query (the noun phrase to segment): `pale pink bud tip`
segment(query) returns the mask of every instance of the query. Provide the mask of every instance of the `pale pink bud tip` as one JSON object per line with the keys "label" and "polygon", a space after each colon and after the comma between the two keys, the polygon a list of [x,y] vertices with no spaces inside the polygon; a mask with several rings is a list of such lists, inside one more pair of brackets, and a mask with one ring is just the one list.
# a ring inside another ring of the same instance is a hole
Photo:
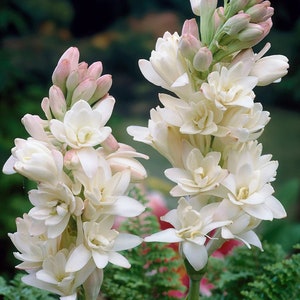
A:
{"label": "pale pink bud tip", "polygon": [[208,69],[212,62],[213,58],[211,51],[206,47],[203,47],[199,49],[199,50],[196,54],[193,60],[193,64],[194,68],[198,71],[205,71]]}

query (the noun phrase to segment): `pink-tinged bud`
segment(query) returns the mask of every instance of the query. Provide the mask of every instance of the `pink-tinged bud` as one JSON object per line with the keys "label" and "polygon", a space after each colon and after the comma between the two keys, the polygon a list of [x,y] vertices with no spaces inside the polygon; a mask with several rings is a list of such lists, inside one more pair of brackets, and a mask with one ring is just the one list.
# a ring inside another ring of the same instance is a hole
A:
{"label": "pink-tinged bud", "polygon": [[71,47],[67,50],[66,50],[59,60],[57,65],[52,75],[52,80],[53,84],[58,86],[63,90],[61,91],[65,92],[65,86],[67,78],[72,71],[76,69],[78,64],[79,58],[79,52],[77,48],[75,47]]}
{"label": "pink-tinged bud", "polygon": [[112,85],[112,77],[110,74],[107,74],[103,75],[96,80],[96,88],[93,95],[92,96],[88,101],[89,104],[91,105],[103,97],[107,94]]}
{"label": "pink-tinged bud", "polygon": [[59,86],[64,92],[66,88],[66,81],[71,71],[71,66],[69,61],[65,59],[66,60],[62,60],[56,67],[52,75],[52,80],[53,84]]}
{"label": "pink-tinged bud", "polygon": [[224,7],[218,7],[215,11],[213,16],[214,20],[215,30],[216,32],[217,28],[219,28],[223,21],[225,17],[224,14]]}
{"label": "pink-tinged bud", "polygon": [[49,100],[50,108],[52,113],[55,118],[61,120],[63,119],[67,109],[66,105],[66,101],[64,95],[59,87],[58,87],[54,85],[50,87],[49,92]]}
{"label": "pink-tinged bud", "polygon": [[246,13],[250,15],[251,19],[250,22],[253,23],[258,23],[266,21],[269,18],[274,14],[274,8],[269,6],[271,5],[270,1],[263,1],[262,3],[254,5],[247,10]]}
{"label": "pink-tinged bud", "polygon": [[248,14],[242,13],[238,13],[240,14],[235,15],[227,20],[223,26],[223,31],[227,34],[233,36],[231,35],[236,35],[240,32],[246,28],[250,21],[250,17]]}
{"label": "pink-tinged bud", "polygon": [[101,76],[103,69],[102,62],[98,61],[99,62],[95,62],[89,66],[87,71],[86,76],[96,80],[100,76]]}
{"label": "pink-tinged bud", "polygon": [[113,135],[111,134],[110,134],[107,139],[103,142],[102,141],[101,145],[105,150],[106,151],[110,153],[117,151],[120,147],[119,143],[117,141]]}
{"label": "pink-tinged bud", "polygon": [[66,86],[67,92],[68,94],[73,92],[76,87],[78,86],[79,82],[79,74],[78,70],[73,70],[68,77],[66,82]]}
{"label": "pink-tinged bud", "polygon": [[201,47],[197,53],[196,54],[193,60],[193,65],[196,70],[201,72],[204,71],[208,70],[212,62],[213,58],[213,56],[210,50],[206,47]]}
{"label": "pink-tinged bud", "polygon": [[77,68],[79,75],[79,82],[81,82],[86,79],[88,78],[87,75],[88,68],[88,64],[86,62],[82,62],[78,64],[78,68]]}
{"label": "pink-tinged bud", "polygon": [[259,25],[258,24],[250,23],[243,31],[239,33],[237,37],[240,41],[244,42],[248,42],[250,41],[259,39],[263,34],[264,33],[264,29]]}
{"label": "pink-tinged bud", "polygon": [[78,101],[82,99],[82,100],[89,101],[96,89],[97,85],[95,80],[88,78],[87,78],[79,84],[76,88],[73,93],[71,102],[71,106]]}
{"label": "pink-tinged bud", "polygon": [[44,129],[48,122],[44,120],[42,120],[39,116],[35,115],[27,114],[21,119],[21,121],[24,126],[26,130],[30,135],[32,137],[37,140],[43,141],[47,141],[48,139],[48,137]]}
{"label": "pink-tinged bud", "polygon": [[241,41],[244,42],[248,42],[252,41],[251,45],[253,46],[260,42],[265,36],[269,33],[273,23],[271,17],[264,22],[257,24],[250,23],[244,31],[239,34],[237,38]]}
{"label": "pink-tinged bud", "polygon": [[52,119],[52,116],[50,108],[50,104],[49,99],[48,97],[44,97],[41,103],[41,107],[44,112],[47,119],[50,120]]}
{"label": "pink-tinged bud", "polygon": [[81,166],[81,164],[77,154],[77,151],[73,149],[67,151],[64,156],[64,166],[69,170],[77,169],[77,168]]}
{"label": "pink-tinged bud", "polygon": [[190,60],[192,60],[196,53],[199,49],[201,46],[201,42],[192,35],[184,34],[180,39],[178,47],[181,54],[186,58]]}
{"label": "pink-tinged bud", "polygon": [[70,62],[70,71],[72,71],[76,69],[79,61],[79,50],[75,47],[71,47],[65,51],[61,57],[58,62],[58,66],[62,61],[66,60]]}
{"label": "pink-tinged bud", "polygon": [[197,39],[198,40],[200,40],[199,35],[199,29],[196,21],[194,17],[193,19],[187,20],[184,22],[182,30],[182,36],[185,35],[191,35]]}

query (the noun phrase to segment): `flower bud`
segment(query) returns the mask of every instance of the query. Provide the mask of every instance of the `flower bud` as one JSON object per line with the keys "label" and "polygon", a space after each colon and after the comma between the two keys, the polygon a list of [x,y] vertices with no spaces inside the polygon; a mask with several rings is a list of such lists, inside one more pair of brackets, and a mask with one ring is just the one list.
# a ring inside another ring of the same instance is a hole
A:
{"label": "flower bud", "polygon": [[232,16],[244,9],[247,5],[249,1],[250,0],[231,0],[230,3],[230,11],[229,15]]}
{"label": "flower bud", "polygon": [[53,115],[56,119],[62,120],[65,114],[67,109],[66,106],[66,101],[64,96],[60,88],[54,85],[49,89],[49,103],[51,111]]}
{"label": "flower bud", "polygon": [[181,54],[186,58],[190,60],[192,60],[194,56],[198,50],[201,46],[201,42],[192,35],[191,35],[186,34],[181,37],[178,47]]}
{"label": "flower bud", "polygon": [[72,71],[76,69],[79,61],[79,50],[75,47],[70,47],[65,51],[61,57],[58,62],[58,64],[59,66],[62,61],[66,60],[70,62],[70,71]]}
{"label": "flower bud", "polygon": [[66,86],[67,92],[68,94],[73,92],[76,87],[78,86],[79,82],[79,74],[78,70],[73,70],[68,77],[66,81]]}
{"label": "flower bud", "polygon": [[250,21],[250,17],[248,14],[242,13],[238,13],[240,14],[235,15],[227,20],[223,26],[223,31],[227,34],[233,36],[231,35],[236,35],[240,32],[246,28]]}
{"label": "flower bud", "polygon": [[56,67],[52,75],[52,80],[53,84],[59,86],[64,92],[66,88],[66,81],[69,75],[71,70],[71,66],[69,61],[65,59],[66,60],[62,60],[60,64],[56,66]]}
{"label": "flower bud", "polygon": [[100,77],[95,81],[96,83],[96,88],[93,95],[92,95],[88,101],[89,104],[92,105],[97,101],[107,94],[112,85],[112,76],[109,74],[105,74]]}
{"label": "flower bud", "polygon": [[260,59],[255,62],[255,64],[250,73],[250,76],[254,76],[258,78],[258,86],[265,86],[271,83],[275,82],[279,82],[283,76],[287,75],[289,65],[287,57],[286,57],[282,55],[270,55],[272,56],[267,56]]}
{"label": "flower bud", "polygon": [[120,147],[119,143],[117,141],[113,135],[111,134],[110,134],[107,139],[102,142],[101,145],[105,150],[106,151],[110,153],[113,152],[117,151]]}
{"label": "flower bud", "polygon": [[43,120],[37,115],[26,114],[21,120],[21,121],[24,126],[26,130],[30,135],[32,137],[37,140],[43,141],[47,141],[48,137],[44,129],[44,126],[46,126],[48,122],[44,120]]}
{"label": "flower bud", "polygon": [[78,101],[82,99],[82,100],[89,101],[96,89],[97,85],[95,80],[88,78],[87,78],[78,85],[75,89],[73,93],[71,102],[71,106]]}
{"label": "flower bud", "polygon": [[95,62],[88,67],[87,71],[86,76],[96,80],[101,74],[103,70],[102,62],[98,61],[96,62]]}
{"label": "flower bud", "polygon": [[183,25],[182,32],[182,36],[185,35],[192,35],[194,37],[198,40],[200,40],[199,35],[199,29],[196,21],[194,17],[193,19],[186,20]]}
{"label": "flower bud", "polygon": [[47,119],[50,120],[52,119],[52,115],[51,113],[49,99],[48,97],[44,97],[41,103],[41,107],[44,112]]}
{"label": "flower bud", "polygon": [[255,23],[259,23],[265,21],[272,16],[274,12],[274,8],[272,7],[270,7],[270,1],[263,1],[262,3],[254,5],[247,10],[246,9],[246,13],[250,15],[251,19],[250,18],[250,22]]}
{"label": "flower bud", "polygon": [[200,16],[200,4],[201,0],[190,0],[191,7],[194,14],[198,16]]}
{"label": "flower bud", "polygon": [[193,60],[193,65],[196,70],[201,72],[202,71],[207,71],[212,62],[213,58],[211,51],[206,47],[201,47],[197,53],[196,54]]}
{"label": "flower bud", "polygon": [[77,151],[73,149],[67,151],[64,156],[64,166],[69,170],[77,169],[81,165],[80,162],[79,157],[78,159]]}
{"label": "flower bud", "polygon": [[218,2],[217,0],[200,0],[200,9],[199,7],[200,12],[200,16],[202,17],[207,16],[211,16],[215,10],[217,6]]}
{"label": "flower bud", "polygon": [[250,23],[243,31],[239,33],[237,39],[243,42],[247,42],[258,39],[263,35],[264,31],[264,30],[260,25],[252,23]]}

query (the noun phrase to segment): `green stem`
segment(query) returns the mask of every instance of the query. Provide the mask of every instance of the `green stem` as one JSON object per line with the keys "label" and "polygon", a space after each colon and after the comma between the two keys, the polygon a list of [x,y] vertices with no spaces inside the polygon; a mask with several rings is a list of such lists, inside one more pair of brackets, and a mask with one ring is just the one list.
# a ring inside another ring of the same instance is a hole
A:
{"label": "green stem", "polygon": [[198,300],[200,299],[200,295],[199,291],[200,287],[200,281],[205,273],[206,269],[206,267],[198,271],[195,270],[188,261],[189,260],[185,259],[184,262],[187,273],[189,277],[189,284],[190,282],[188,294],[186,300]]}
{"label": "green stem", "polygon": [[194,280],[190,278],[189,283],[190,281],[189,287],[189,291],[186,300],[199,300],[200,298],[199,291],[200,283],[200,279]]}

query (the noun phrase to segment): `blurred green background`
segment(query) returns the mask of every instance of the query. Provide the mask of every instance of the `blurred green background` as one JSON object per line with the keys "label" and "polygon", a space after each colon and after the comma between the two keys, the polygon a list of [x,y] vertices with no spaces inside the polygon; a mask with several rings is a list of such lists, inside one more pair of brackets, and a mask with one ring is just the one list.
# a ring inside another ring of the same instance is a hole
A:
{"label": "blurred green background", "polygon": [[[149,115],[149,110],[159,104],[157,94],[161,90],[145,80],[138,69],[137,62],[139,58],[148,58],[157,38],[167,31],[180,31],[184,20],[193,17],[188,0],[154,0],[150,1],[126,0],[1,0],[0,5],[0,162],[2,167],[10,153],[15,137],[28,137],[20,121],[21,117],[27,113],[42,115],[40,104],[42,98],[48,95],[48,90],[51,85],[51,75],[61,54],[72,45],[78,47],[81,54],[80,60],[89,63],[99,60],[103,62],[105,72],[113,75],[113,86],[110,92],[117,100],[113,117],[110,121],[113,132],[119,141],[127,143],[150,156],[151,160],[144,164],[149,172],[150,178],[148,184],[150,188],[157,188],[167,194],[169,184],[163,176],[163,170],[169,164],[149,147],[133,142],[126,132],[127,125],[146,125]],[[260,230],[265,239],[281,243],[288,251],[293,244],[300,241],[300,208],[299,203],[300,157],[299,153],[300,143],[300,57],[300,10],[296,8],[293,0],[274,1],[275,14],[273,18],[273,28],[270,34],[263,42],[271,41],[272,47],[268,54],[282,54],[288,56],[290,63],[289,73],[280,83],[256,89],[257,98],[271,114],[272,118],[260,140],[264,146],[264,153],[272,153],[274,158],[280,162],[277,179],[275,183],[276,195],[286,207],[289,215],[287,219],[265,224]],[[6,233],[15,231],[15,218],[28,211],[30,206],[27,196],[29,184],[24,178],[18,175],[5,176],[1,172],[0,179],[1,198],[0,203],[0,251],[2,258],[0,264],[0,275],[11,277],[14,273],[15,261],[12,254],[14,249]]]}

